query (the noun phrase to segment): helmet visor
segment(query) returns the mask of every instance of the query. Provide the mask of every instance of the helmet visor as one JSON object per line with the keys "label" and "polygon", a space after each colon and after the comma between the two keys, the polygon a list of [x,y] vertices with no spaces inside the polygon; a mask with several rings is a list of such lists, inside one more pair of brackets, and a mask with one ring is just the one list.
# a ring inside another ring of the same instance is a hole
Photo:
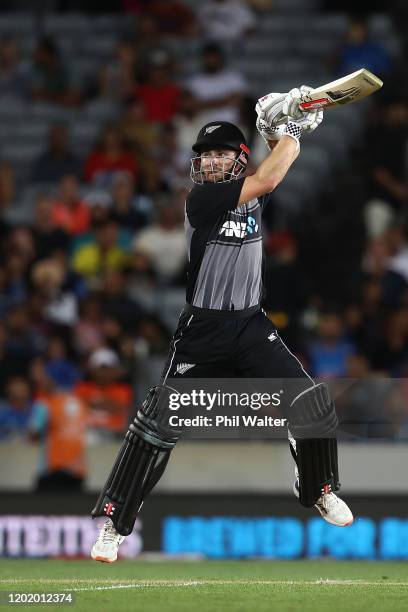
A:
{"label": "helmet visor", "polygon": [[222,183],[234,181],[243,173],[246,168],[247,163],[239,154],[235,154],[232,150],[231,153],[215,156],[205,152],[192,158],[191,163],[190,177],[193,182],[197,184],[202,184],[208,182]]}

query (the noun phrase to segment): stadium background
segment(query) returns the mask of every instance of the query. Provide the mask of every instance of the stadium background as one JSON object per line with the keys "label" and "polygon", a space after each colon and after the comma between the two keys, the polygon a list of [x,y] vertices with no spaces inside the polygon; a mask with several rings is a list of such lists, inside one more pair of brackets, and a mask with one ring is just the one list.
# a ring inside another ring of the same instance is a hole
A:
{"label": "stadium background", "polygon": [[354,3],[311,0],[194,1],[128,0],[104,3],[46,0],[39,11],[26,12],[25,2],[5,1],[0,6],[0,487],[2,500],[0,520],[0,554],[4,556],[87,556],[95,527],[87,516],[109,467],[131,412],[161,372],[170,336],[184,301],[185,252],[182,219],[189,172],[190,146],[201,124],[210,118],[236,120],[250,139],[254,166],[266,152],[254,130],[256,98],[268,91],[284,91],[303,83],[318,85],[364,66],[385,79],[384,90],[368,101],[326,113],[322,127],[302,142],[301,155],[276,193],[266,216],[266,291],[264,306],[289,344],[315,377],[361,380],[352,408],[364,414],[361,435],[341,436],[340,453],[344,495],[358,518],[349,530],[335,530],[297,505],[290,491],[293,470],[286,443],[181,441],[161,483],[151,497],[123,554],[131,557],[143,551],[230,557],[296,558],[329,555],[340,558],[399,559],[408,558],[407,478],[406,474],[408,333],[407,158],[408,95],[406,74],[407,8],[403,2],[372,3],[370,14],[356,14]]}

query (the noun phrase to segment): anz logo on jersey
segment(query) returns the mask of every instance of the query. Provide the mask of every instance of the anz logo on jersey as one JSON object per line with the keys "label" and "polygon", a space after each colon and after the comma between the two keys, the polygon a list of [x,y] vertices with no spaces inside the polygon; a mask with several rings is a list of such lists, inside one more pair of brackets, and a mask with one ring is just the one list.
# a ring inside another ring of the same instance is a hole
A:
{"label": "anz logo on jersey", "polygon": [[247,235],[253,235],[257,232],[259,228],[255,218],[251,216],[248,216],[247,220],[243,222],[229,220],[223,223],[222,227],[220,228],[219,235],[223,235],[227,237],[234,237],[243,238]]}

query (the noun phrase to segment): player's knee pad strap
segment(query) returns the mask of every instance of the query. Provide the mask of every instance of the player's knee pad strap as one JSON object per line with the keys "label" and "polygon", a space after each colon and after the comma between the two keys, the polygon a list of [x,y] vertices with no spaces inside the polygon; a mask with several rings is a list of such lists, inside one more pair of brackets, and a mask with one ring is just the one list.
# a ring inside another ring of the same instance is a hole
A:
{"label": "player's knee pad strap", "polygon": [[117,531],[123,535],[129,535],[133,528],[138,511],[145,497],[152,489],[161,477],[167,464],[170,454],[180,435],[181,431],[169,426],[168,419],[169,393],[175,390],[163,385],[151,389],[127,432],[123,443],[107,481],[92,512],[93,517],[105,515],[111,519]]}
{"label": "player's knee pad strap", "polygon": [[292,434],[295,439],[301,439],[327,437],[331,437],[335,434],[338,424],[338,420],[335,409],[334,404],[331,400],[328,386],[323,382],[304,391],[295,398],[289,408],[288,415],[289,428]]}

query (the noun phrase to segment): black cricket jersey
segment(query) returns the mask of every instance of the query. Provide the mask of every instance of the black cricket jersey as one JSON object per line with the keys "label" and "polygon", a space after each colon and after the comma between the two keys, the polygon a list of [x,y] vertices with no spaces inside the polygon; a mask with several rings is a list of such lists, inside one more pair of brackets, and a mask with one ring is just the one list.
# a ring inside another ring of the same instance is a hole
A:
{"label": "black cricket jersey", "polygon": [[207,183],[194,185],[187,198],[185,210],[185,224],[189,261],[187,281],[186,302],[192,306],[206,309],[236,311],[259,306],[262,290],[262,268],[263,252],[261,214],[269,194],[237,206],[245,177],[227,183]]}

